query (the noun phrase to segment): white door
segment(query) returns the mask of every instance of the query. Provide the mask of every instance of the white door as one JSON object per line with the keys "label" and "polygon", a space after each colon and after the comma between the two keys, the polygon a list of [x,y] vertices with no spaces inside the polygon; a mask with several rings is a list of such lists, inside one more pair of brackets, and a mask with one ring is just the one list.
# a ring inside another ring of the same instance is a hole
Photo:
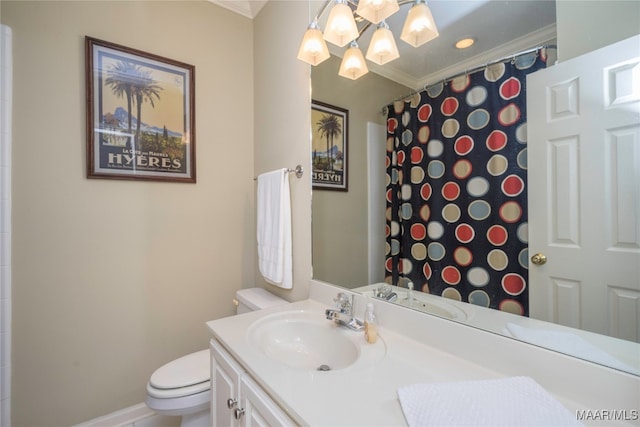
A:
{"label": "white door", "polygon": [[[527,82],[528,146],[528,172],[530,317],[640,342],[640,36],[636,36],[529,75]],[[533,256],[538,253],[546,255],[546,264],[535,264]]]}

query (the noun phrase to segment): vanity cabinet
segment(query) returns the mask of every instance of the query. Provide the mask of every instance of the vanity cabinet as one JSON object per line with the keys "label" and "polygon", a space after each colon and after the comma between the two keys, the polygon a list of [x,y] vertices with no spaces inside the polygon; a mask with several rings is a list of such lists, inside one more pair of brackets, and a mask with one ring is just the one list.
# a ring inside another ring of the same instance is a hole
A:
{"label": "vanity cabinet", "polygon": [[296,425],[287,415],[245,371],[241,366],[216,340],[212,339],[210,343],[211,351],[211,387],[212,393],[211,406],[212,424],[217,427],[235,427],[272,426],[276,425],[285,426],[291,426]]}

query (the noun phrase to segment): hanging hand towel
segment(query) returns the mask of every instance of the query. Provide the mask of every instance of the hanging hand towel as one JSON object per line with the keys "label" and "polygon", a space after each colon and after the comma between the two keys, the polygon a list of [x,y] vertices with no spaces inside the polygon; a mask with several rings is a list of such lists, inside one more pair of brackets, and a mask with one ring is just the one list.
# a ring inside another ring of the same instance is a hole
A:
{"label": "hanging hand towel", "polygon": [[260,272],[268,283],[287,289],[292,289],[292,253],[291,230],[291,208],[289,182],[288,174],[286,168],[258,175],[257,204],[257,228],[258,260]]}
{"label": "hanging hand towel", "polygon": [[581,426],[575,416],[542,387],[529,377],[512,377],[493,380],[422,384],[415,384],[398,389],[398,396],[407,422],[410,427],[427,426],[563,426]]}

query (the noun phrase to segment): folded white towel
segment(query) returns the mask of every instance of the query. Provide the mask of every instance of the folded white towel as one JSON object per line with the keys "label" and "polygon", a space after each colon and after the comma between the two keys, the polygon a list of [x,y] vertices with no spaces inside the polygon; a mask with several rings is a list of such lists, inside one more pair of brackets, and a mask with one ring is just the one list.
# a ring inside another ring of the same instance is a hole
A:
{"label": "folded white towel", "polygon": [[292,289],[292,253],[291,230],[291,205],[288,173],[286,168],[261,174],[257,178],[258,183],[257,196],[257,237],[259,270],[268,283],[287,289]]}
{"label": "folded white towel", "polygon": [[573,414],[530,377],[511,377],[506,379],[424,384],[415,384],[398,389],[398,396],[408,425],[412,427],[425,426],[581,426]]}
{"label": "folded white towel", "polygon": [[568,332],[524,327],[513,323],[506,323],[506,334],[525,342],[566,354],[572,355],[583,359],[638,375],[640,374],[637,368],[632,367],[619,360],[603,350],[595,346],[576,334]]}

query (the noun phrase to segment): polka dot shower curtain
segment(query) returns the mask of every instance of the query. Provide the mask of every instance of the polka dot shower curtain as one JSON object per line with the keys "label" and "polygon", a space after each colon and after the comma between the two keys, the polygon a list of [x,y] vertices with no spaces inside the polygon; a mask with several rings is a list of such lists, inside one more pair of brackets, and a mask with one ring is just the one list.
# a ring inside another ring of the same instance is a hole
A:
{"label": "polka dot shower curtain", "polygon": [[527,166],[526,97],[526,75],[545,66],[545,50],[539,50],[429,88],[409,99],[390,104],[387,123],[387,167],[386,282],[405,286],[412,281],[415,290],[528,316],[528,248],[526,171]]}

